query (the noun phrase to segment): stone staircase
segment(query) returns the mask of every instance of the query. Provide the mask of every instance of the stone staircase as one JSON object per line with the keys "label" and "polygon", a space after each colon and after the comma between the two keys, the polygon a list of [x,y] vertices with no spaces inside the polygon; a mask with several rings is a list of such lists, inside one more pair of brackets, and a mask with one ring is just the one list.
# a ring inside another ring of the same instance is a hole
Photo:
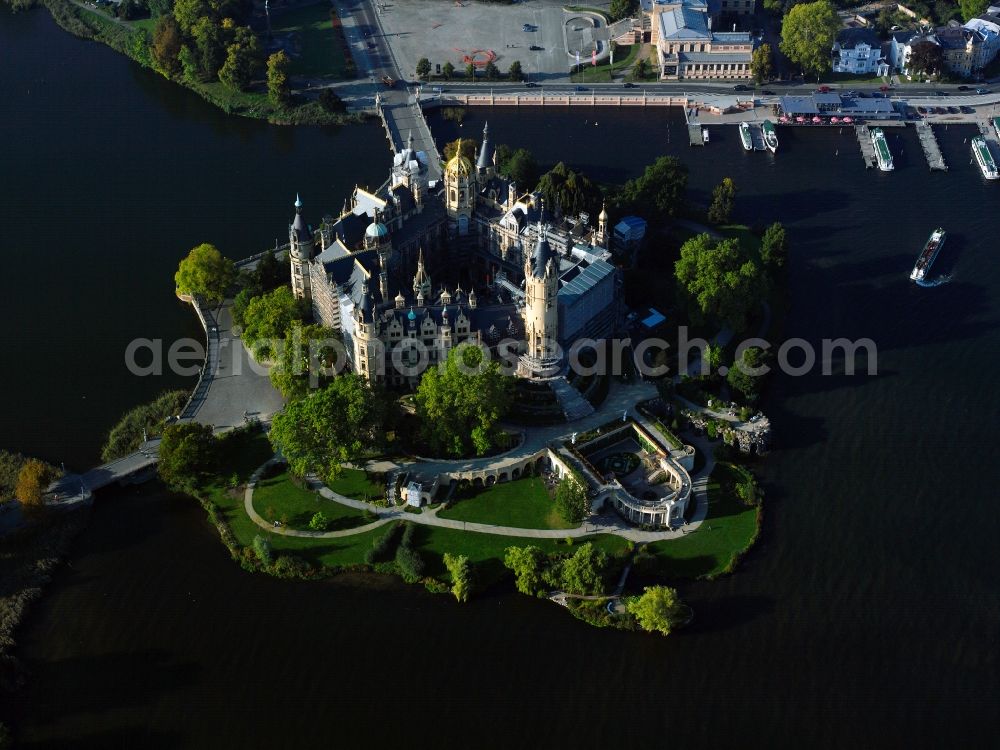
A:
{"label": "stone staircase", "polygon": [[581,395],[577,389],[568,382],[563,375],[550,381],[551,386],[562,409],[566,419],[569,422],[588,416],[594,412],[593,406]]}

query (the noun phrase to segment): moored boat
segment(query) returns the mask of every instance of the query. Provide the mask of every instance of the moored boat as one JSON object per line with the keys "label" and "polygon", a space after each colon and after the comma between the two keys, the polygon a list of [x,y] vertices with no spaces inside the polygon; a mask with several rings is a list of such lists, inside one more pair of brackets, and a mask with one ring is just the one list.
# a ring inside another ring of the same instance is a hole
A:
{"label": "moored boat", "polygon": [[739,130],[742,143],[744,150],[748,151],[752,151],[754,147],[749,124],[746,122],[741,122],[739,126]]}
{"label": "moored boat", "polygon": [[709,135],[709,131],[707,127],[703,127],[705,128],[702,128],[702,138],[704,143],[708,143],[710,138]]}
{"label": "moored boat", "polygon": [[894,167],[892,155],[887,143],[884,132],[881,128],[873,128],[871,131],[871,137],[879,169],[883,171],[892,171]]}
{"label": "moored boat", "polygon": [[916,262],[910,275],[911,280],[918,282],[924,281],[927,273],[934,262],[939,252],[945,241],[946,235],[944,228],[937,228],[932,232]]}
{"label": "moored boat", "polygon": [[764,120],[762,126],[763,135],[766,147],[772,153],[776,153],[778,146],[778,140],[774,123],[769,120]]}
{"label": "moored boat", "polygon": [[996,134],[999,139],[1000,137],[1000,117],[995,117],[991,119],[991,123]]}
{"label": "moored boat", "polygon": [[984,176],[988,180],[997,180],[1000,176],[995,162],[985,138],[981,136],[977,136],[972,139],[971,145],[974,156]]}

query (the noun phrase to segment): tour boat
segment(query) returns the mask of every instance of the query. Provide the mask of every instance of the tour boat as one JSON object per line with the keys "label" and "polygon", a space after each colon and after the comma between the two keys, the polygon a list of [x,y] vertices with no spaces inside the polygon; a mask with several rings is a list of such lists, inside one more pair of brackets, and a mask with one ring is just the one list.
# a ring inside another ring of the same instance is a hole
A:
{"label": "tour boat", "polygon": [[981,136],[977,136],[972,139],[971,145],[973,153],[986,180],[997,180],[1000,176],[997,167],[985,138]]}
{"label": "tour boat", "polygon": [[894,168],[892,155],[887,143],[883,130],[880,128],[875,128],[871,130],[871,137],[879,169],[883,171],[892,171]]}
{"label": "tour boat", "polygon": [[762,130],[766,147],[772,153],[776,153],[778,146],[778,140],[775,125],[769,120],[764,120],[762,126]]}
{"label": "tour boat", "polygon": [[994,130],[998,138],[1000,138],[1000,117],[994,117],[991,121]]}
{"label": "tour boat", "polygon": [[945,241],[946,235],[944,228],[937,228],[932,232],[914,266],[910,276],[911,280],[918,282],[922,282],[938,254]]}
{"label": "tour boat", "polygon": [[704,144],[709,142],[709,132],[708,128],[702,128],[702,136]]}
{"label": "tour boat", "polygon": [[753,150],[754,146],[749,124],[746,122],[741,122],[739,126],[740,136],[744,150],[749,151]]}

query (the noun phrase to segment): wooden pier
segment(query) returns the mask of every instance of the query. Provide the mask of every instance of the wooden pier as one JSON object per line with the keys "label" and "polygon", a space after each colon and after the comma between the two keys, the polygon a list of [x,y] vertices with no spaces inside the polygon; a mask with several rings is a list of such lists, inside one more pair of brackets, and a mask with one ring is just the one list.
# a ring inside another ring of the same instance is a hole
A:
{"label": "wooden pier", "polygon": [[915,126],[919,141],[923,150],[929,166],[930,170],[947,171],[948,168],[945,162],[931,125],[923,121],[918,121]]}
{"label": "wooden pier", "polygon": [[872,143],[870,131],[867,125],[856,125],[855,130],[863,158],[865,162],[866,168],[872,168],[877,166],[877,158],[875,153],[874,144]]}
{"label": "wooden pier", "polygon": [[698,124],[688,124],[689,146],[704,146],[704,140],[702,126]]}
{"label": "wooden pier", "polygon": [[762,125],[758,123],[751,123],[749,128],[754,151],[762,151],[766,150],[765,140],[763,134]]}

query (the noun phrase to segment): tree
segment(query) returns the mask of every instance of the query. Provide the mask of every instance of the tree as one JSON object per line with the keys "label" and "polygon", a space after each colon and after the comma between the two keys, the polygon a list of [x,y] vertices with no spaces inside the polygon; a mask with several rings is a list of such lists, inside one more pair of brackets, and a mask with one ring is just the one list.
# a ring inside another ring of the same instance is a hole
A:
{"label": "tree", "polygon": [[796,5],[786,14],[782,24],[780,49],[792,62],[799,65],[805,74],[819,76],[830,69],[832,46],[841,27],[841,22],[832,4],[826,0],[818,0],[814,2]]}
{"label": "tree", "polygon": [[474,64],[470,62],[467,65],[465,69],[465,77],[470,81],[474,81],[476,74],[476,68]]}
{"label": "tree", "polygon": [[880,11],[876,19],[874,27],[876,31],[880,36],[884,36],[888,35],[893,24],[893,15],[889,6],[884,6]]}
{"label": "tree", "polygon": [[303,325],[293,322],[279,353],[277,362],[269,374],[271,384],[288,400],[301,399],[309,393],[311,387],[324,387],[330,380],[330,368],[335,364],[341,341],[334,330],[318,325]]}
{"label": "tree", "polygon": [[749,347],[743,351],[742,355],[727,372],[727,381],[730,387],[742,394],[746,400],[752,403],[759,398],[762,381],[762,375],[759,371],[766,363],[766,353],[760,347]]}
{"label": "tree", "polygon": [[538,165],[533,155],[527,149],[521,148],[514,150],[501,143],[497,148],[496,155],[498,172],[503,176],[511,180],[523,189],[536,185],[538,180]]}
{"label": "tree", "polygon": [[638,8],[638,4],[637,0],[611,0],[609,8],[609,13],[613,21],[619,20],[633,16]]}
{"label": "tree", "polygon": [[253,75],[259,64],[260,48],[256,37],[251,30],[244,28],[236,29],[233,43],[227,47],[225,60],[218,72],[218,78],[223,84],[232,89],[242,91],[249,87]]}
{"label": "tree", "polygon": [[499,70],[493,61],[489,61],[484,68],[484,74],[487,80],[494,81],[499,78]]}
{"label": "tree", "polygon": [[402,544],[396,549],[395,560],[396,566],[404,580],[408,582],[416,582],[422,577],[426,566],[424,561],[418,550],[407,544]]}
{"label": "tree", "polygon": [[734,206],[736,192],[736,188],[731,178],[725,177],[713,190],[713,198],[707,214],[708,221],[713,224],[722,225],[729,223]]}
{"label": "tree", "polygon": [[538,547],[530,545],[523,547],[511,546],[505,549],[504,565],[514,573],[516,587],[519,592],[529,595],[535,595],[543,589],[542,566],[545,557],[543,551]]}
{"label": "tree", "polygon": [[560,516],[568,523],[579,524],[591,513],[591,504],[587,494],[586,485],[578,478],[567,474],[560,482],[556,489],[555,496],[555,507]]}
{"label": "tree", "polygon": [[564,215],[574,216],[583,211],[595,216],[600,209],[603,199],[600,188],[582,173],[577,173],[567,167],[564,162],[560,162],[541,177],[535,190],[542,195],[550,212],[561,210]]}
{"label": "tree", "polygon": [[329,519],[324,515],[322,511],[317,511],[311,518],[308,524],[309,530],[316,531],[326,531],[329,525]]}
{"label": "tree", "polygon": [[290,403],[274,417],[269,437],[272,446],[283,454],[293,474],[301,477],[314,472],[330,482],[340,474],[343,463],[357,460],[366,452],[381,447],[385,417],[384,401],[357,375],[347,374],[336,378],[322,390],[314,391],[304,398]]}
{"label": "tree", "polygon": [[335,91],[330,88],[324,88],[319,95],[319,103],[324,110],[331,113],[341,113],[346,111],[346,105]]}
{"label": "tree", "polygon": [[561,569],[562,588],[567,592],[584,595],[591,594],[595,595],[603,593],[605,585],[604,580],[604,573],[608,563],[608,558],[605,552],[594,547],[592,543],[588,542],[579,547],[575,553],[563,562]]}
{"label": "tree", "polygon": [[932,75],[940,72],[943,62],[943,51],[939,45],[930,41],[922,41],[913,43],[907,65],[908,69],[917,74]]}
{"label": "tree", "polygon": [[751,61],[751,72],[756,83],[760,84],[773,78],[773,55],[772,50],[769,44],[764,43],[753,51]]}
{"label": "tree", "polygon": [[173,6],[173,0],[147,0],[146,4],[148,7],[152,17],[157,18],[170,14]]}
{"label": "tree", "polygon": [[692,302],[693,308],[688,311],[696,320],[710,318],[727,325],[737,332],[745,328],[749,311],[758,305],[766,287],[766,277],[758,262],[746,253],[737,239],[713,239],[709,234],[702,234],[688,240],[682,245],[679,259],[675,265],[675,274],[680,286],[681,295]]}
{"label": "tree", "polygon": [[295,299],[290,288],[282,286],[269,293],[254,297],[250,300],[243,315],[243,328],[242,337],[251,351],[257,356],[266,358],[271,356],[296,321],[301,320],[305,313],[303,304]]}
{"label": "tree", "polygon": [[462,147],[462,155],[475,163],[477,156],[477,144],[475,140],[469,139],[461,139],[446,143],[443,154],[446,162],[451,160],[457,152],[460,142]]}
{"label": "tree", "polygon": [[959,0],[958,3],[963,18],[967,21],[972,19],[984,13],[990,4],[990,0]]}
{"label": "tree", "polygon": [[473,454],[481,456],[486,454],[496,445],[501,433],[498,423],[510,408],[513,388],[513,378],[502,374],[497,361],[485,361],[482,350],[472,345],[460,345],[451,350],[443,367],[432,367],[423,374],[415,396],[416,408],[423,438],[435,453],[459,458]]}
{"label": "tree", "polygon": [[[201,17],[191,29],[190,35],[194,42],[197,49],[200,71],[203,76],[210,79],[216,77],[226,57],[225,35],[220,25],[208,17]],[[184,24],[180,23],[183,31]]]}
{"label": "tree", "polygon": [[14,495],[24,506],[38,506],[42,504],[43,494],[50,481],[54,478],[46,464],[37,459],[29,458],[22,465],[18,473],[14,491]]}
{"label": "tree", "polygon": [[270,567],[273,561],[272,549],[269,541],[264,536],[257,534],[253,541],[253,550],[260,563],[266,567]]}
{"label": "tree", "polygon": [[653,164],[646,167],[642,175],[626,182],[615,198],[618,209],[622,212],[640,212],[646,215],[652,214],[652,221],[661,222],[667,217],[676,215],[684,206],[688,175],[687,169],[676,157],[660,156]]}
{"label": "tree", "polygon": [[450,80],[453,76],[455,71],[455,67],[450,61],[446,61],[442,66],[442,74],[445,80]]}
{"label": "tree", "polygon": [[169,425],[165,428],[161,440],[157,467],[160,478],[173,490],[190,492],[201,484],[205,477],[215,466],[218,454],[218,442],[214,436],[211,426],[193,422],[184,422]]}
{"label": "tree", "polygon": [[175,285],[178,293],[200,297],[210,304],[217,304],[225,298],[227,291],[234,281],[236,275],[233,261],[224,257],[214,245],[203,243],[193,248],[181,262],[175,275]]}
{"label": "tree", "polygon": [[762,237],[760,254],[762,262],[767,266],[774,267],[782,267],[786,260],[788,252],[788,243],[785,229],[781,223],[775,222],[769,226]]}
{"label": "tree", "polygon": [[508,76],[511,81],[523,81],[524,76],[521,64],[519,60],[514,60],[509,67]]}
{"label": "tree", "polygon": [[634,69],[634,77],[638,79],[645,79],[649,74],[649,63],[647,59],[643,57],[640,57],[635,64]]}
{"label": "tree", "polygon": [[179,59],[182,43],[182,35],[177,21],[170,15],[159,16],[154,30],[151,51],[155,63],[158,69],[168,77],[175,76],[183,70]]}
{"label": "tree", "polygon": [[415,70],[417,77],[425,81],[429,78],[431,71],[431,64],[427,57],[422,57],[417,62]]}
{"label": "tree", "polygon": [[664,586],[645,587],[644,593],[637,599],[628,600],[627,610],[634,616],[644,630],[668,635],[683,616],[684,606],[681,602],[675,589]]}
{"label": "tree", "polygon": [[194,28],[202,18],[207,18],[211,19],[212,13],[208,0],[175,0],[173,7],[173,15],[182,31],[186,34],[191,34]]}
{"label": "tree", "polygon": [[[267,81],[269,97],[276,107],[286,107],[291,100],[291,91],[288,76],[288,69],[290,61],[283,49],[267,57]],[[271,257],[273,262],[273,253]]]}
{"label": "tree", "polygon": [[470,597],[473,585],[473,570],[472,565],[468,557],[464,555],[454,555],[444,552],[443,561],[452,581],[452,592],[458,602],[466,602]]}

